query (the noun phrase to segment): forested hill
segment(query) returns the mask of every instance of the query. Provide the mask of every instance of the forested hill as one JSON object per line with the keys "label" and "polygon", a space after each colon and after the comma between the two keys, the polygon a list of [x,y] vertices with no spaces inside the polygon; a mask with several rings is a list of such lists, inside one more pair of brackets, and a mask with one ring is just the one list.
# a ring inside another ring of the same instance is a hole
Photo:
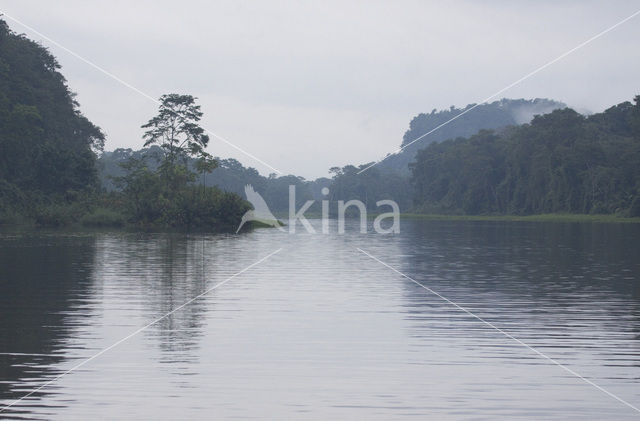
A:
{"label": "forested hill", "polygon": [[[186,101],[194,111],[195,120],[190,127],[203,131],[196,125],[202,114],[192,95],[164,94],[158,115],[145,124],[147,147],[139,151],[122,149],[96,156],[105,141],[102,131],[82,115],[55,58],[44,47],[12,31],[0,19],[0,223],[25,215],[41,224],[57,225],[85,217],[93,223],[109,218],[115,222],[160,227],[230,227],[238,221],[247,205],[235,194],[221,192],[213,186],[242,195],[245,184],[251,184],[275,211],[288,211],[289,184],[295,185],[298,205],[309,199],[321,199],[320,188],[330,187],[329,201],[360,199],[372,210],[378,200],[395,199],[404,212],[479,214],[612,213],[627,216],[640,216],[640,97],[591,116],[584,116],[553,100],[501,100],[492,103],[421,114],[414,118],[404,136],[403,146],[456,116],[455,120],[362,174],[352,165],[330,168],[333,177],[308,181],[296,176],[266,177],[232,159],[214,159],[204,151],[209,137],[201,136],[202,143],[177,159],[170,159],[172,148],[156,140],[164,137],[152,130],[171,111],[172,101]],[[99,192],[98,169],[103,186],[110,188],[115,180],[121,188],[117,191]]]}
{"label": "forested hill", "polygon": [[506,99],[480,105],[470,104],[463,108],[451,107],[447,110],[436,111],[435,108],[430,114],[420,114],[412,119],[409,129],[404,135],[402,146],[407,145],[419,137],[457,116],[459,117],[407,147],[400,153],[389,156],[381,162],[362,173],[357,173],[370,164],[365,164],[360,166],[348,165],[341,168],[335,167],[330,170],[333,174],[331,190],[333,200],[343,200],[358,199],[364,202],[368,208],[374,209],[378,200],[390,199],[395,200],[403,211],[409,211],[413,206],[414,191],[410,181],[409,163],[413,162],[417,151],[432,143],[462,136],[470,136],[483,129],[495,129],[528,122],[534,115],[548,113],[555,109],[566,108],[565,104],[547,99]]}
{"label": "forested hill", "polygon": [[[401,146],[406,148],[401,152],[386,159],[377,166],[384,172],[392,171],[404,176],[409,174],[408,164],[413,161],[418,150],[433,142],[439,142],[453,138],[470,136],[482,129],[495,129],[508,126],[529,123],[534,116],[548,113],[556,109],[566,108],[566,104],[554,100],[537,98],[529,100],[525,99],[504,99],[484,104],[470,104],[463,108],[459,108],[452,106],[446,110],[432,110],[429,114],[421,113],[412,119],[409,129],[405,132]],[[411,142],[450,120],[455,117],[456,119],[439,128],[427,136],[412,144]]]}
{"label": "forested hill", "polygon": [[[273,210],[284,212],[288,211],[288,184],[296,185],[296,202],[301,203],[309,199],[325,199],[319,193],[322,187],[330,187],[328,199],[333,201],[357,199],[363,201],[369,209],[377,209],[376,202],[385,199],[395,200],[404,212],[412,209],[415,196],[407,163],[412,162],[415,151],[435,141],[441,141],[453,137],[473,135],[483,128],[502,128],[531,120],[535,114],[541,114],[566,107],[561,102],[545,99],[504,99],[488,104],[480,105],[416,143],[399,155],[393,156],[363,173],[357,174],[360,168],[352,165],[331,168],[332,179],[322,178],[312,181],[291,175],[283,177],[262,177],[255,169],[245,167],[234,159],[218,159],[220,165],[215,171],[200,182],[242,195],[245,184],[251,184],[262,195]],[[152,167],[156,165],[153,148],[135,151],[128,149],[120,149],[115,151],[102,153],[98,165],[103,185],[110,190],[114,188],[111,177],[123,175],[124,171],[120,165],[132,158],[146,157],[148,164]],[[449,109],[416,116],[412,121],[404,137],[405,144],[474,106],[471,104],[463,108],[453,107]],[[401,165],[405,170],[396,170],[393,165]]]}
{"label": "forested hill", "polygon": [[586,117],[570,109],[556,110],[549,114],[535,117],[530,123],[500,131],[482,131],[468,138],[459,138],[431,144],[420,151],[411,167],[415,192],[414,202],[418,211],[428,213],[497,214],[588,213],[614,213],[624,216],[640,216],[640,96],[635,96],[635,105],[626,101],[601,113]]}
{"label": "forested hill", "polygon": [[203,112],[192,95],[167,94],[160,97],[158,113],[142,126],[147,129],[143,139],[146,145],[154,145],[162,151],[162,159],[153,171],[134,159],[124,163],[127,171],[120,171],[118,182],[121,188],[119,192],[105,193],[100,187],[97,166],[97,154],[104,146],[104,136],[101,130],[82,115],[56,60],[45,47],[10,30],[6,23],[0,19],[0,226],[40,226],[55,227],[77,225],[96,227],[130,227],[140,229],[167,229],[221,231],[233,232],[250,205],[238,195],[194,184],[197,175],[182,164],[183,158],[196,160],[198,173],[205,174],[216,168],[217,163],[205,150],[209,139],[198,124]]}
{"label": "forested hill", "polygon": [[105,141],[101,130],[81,114],[65,79],[59,71],[60,66],[47,49],[23,36],[12,32],[4,21],[0,20],[0,203],[13,203],[33,194],[39,196],[61,195],[97,187],[96,157],[92,149],[100,149]]}

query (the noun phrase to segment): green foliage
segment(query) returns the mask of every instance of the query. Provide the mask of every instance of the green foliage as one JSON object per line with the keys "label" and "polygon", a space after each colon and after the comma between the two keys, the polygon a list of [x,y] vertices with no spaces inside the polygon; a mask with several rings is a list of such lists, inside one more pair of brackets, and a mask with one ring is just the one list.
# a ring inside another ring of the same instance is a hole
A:
{"label": "green foliage", "polygon": [[74,203],[67,203],[63,201],[57,201],[53,203],[39,205],[34,209],[33,218],[37,226],[57,228],[71,225],[78,221],[87,211],[87,207],[83,204],[78,202]]}
{"label": "green foliage", "polygon": [[195,162],[195,167],[198,173],[203,174],[210,173],[219,166],[218,161],[212,157],[208,156],[200,156]]}
{"label": "green foliage", "polygon": [[[99,163],[104,173],[103,180],[108,181],[120,192],[114,195],[122,198],[121,205],[130,222],[143,228],[164,228],[218,230],[230,230],[236,227],[243,213],[250,209],[249,205],[236,194],[223,192],[218,189],[204,186],[205,176],[218,167],[219,163],[204,150],[210,140],[198,123],[202,116],[199,106],[195,104],[195,98],[189,95],[168,94],[162,96],[158,114],[142,127],[148,129],[144,136],[146,149],[136,151],[120,149],[110,153],[103,154]],[[197,175],[193,170],[199,173],[203,180],[202,187],[195,184]]]}
{"label": "green foliage", "polygon": [[44,47],[10,30],[4,21],[0,20],[0,224],[34,223],[39,226],[58,227],[76,224],[95,227],[120,227],[126,223],[161,228],[170,227],[191,229],[195,227],[208,230],[233,230],[250,206],[237,195],[195,185],[196,175],[192,170],[196,169],[203,178],[218,166],[218,162],[205,151],[209,138],[198,124],[202,114],[193,96],[172,94],[162,96],[158,114],[145,125],[145,145],[154,157],[123,150],[114,152],[120,159],[100,162],[103,167],[109,166],[114,173],[108,181],[121,189],[120,193],[98,193],[96,154],[104,146],[104,134],[81,114],[55,59]]}
{"label": "green foliage", "polygon": [[0,180],[13,185],[23,192],[36,192],[40,195],[54,195],[63,194],[68,190],[80,191],[93,188],[98,185],[94,151],[101,149],[104,143],[104,134],[81,114],[64,78],[58,71],[60,67],[56,60],[45,48],[21,35],[12,32],[4,21],[0,21]]}
{"label": "green foliage", "polygon": [[14,184],[10,183],[6,180],[0,178],[0,210],[5,210],[3,211],[8,212],[8,208],[18,209],[26,204],[27,200],[27,194],[24,192]]}
{"label": "green foliage", "polygon": [[401,209],[408,209],[411,199],[411,187],[408,179],[393,172],[386,172],[376,167],[372,167],[366,171],[359,174],[357,173],[371,164],[365,164],[358,167],[350,165],[341,168],[335,167],[329,169],[333,176],[330,188],[330,192],[329,199],[333,202],[340,200],[348,201],[353,199],[362,201],[368,210],[377,209],[376,201],[391,199],[396,201]]}
{"label": "green foliage", "polygon": [[126,223],[126,216],[121,212],[113,209],[103,208],[96,208],[81,217],[80,221],[81,225],[88,227],[101,228],[117,228],[124,227]]}
{"label": "green foliage", "polygon": [[289,185],[295,186],[296,193],[295,198],[296,209],[300,207],[307,201],[314,200],[310,186],[312,185],[302,177],[291,175],[272,177],[267,181],[264,191],[265,200],[272,211],[289,212]]}
{"label": "green foliage", "polygon": [[629,210],[629,217],[640,217],[640,195],[637,195],[634,199]]}
{"label": "green foliage", "polygon": [[[453,106],[446,110],[437,111],[435,109],[428,114],[422,113],[412,119],[409,129],[404,135],[401,147],[406,147],[400,152],[390,156],[375,166],[359,174],[356,173],[368,165],[348,166],[332,169],[333,177],[331,189],[331,200],[342,200],[359,199],[366,203],[369,209],[375,208],[375,201],[383,199],[391,199],[396,201],[402,210],[411,208],[414,194],[410,179],[409,163],[413,161],[418,150],[432,143],[462,136],[470,136],[483,129],[495,129],[528,122],[536,115],[547,113],[555,109],[567,107],[565,104],[546,99],[503,99],[492,103],[478,105],[470,104],[463,108],[457,108]],[[429,210],[439,212],[442,205],[437,204]],[[468,208],[468,212],[479,212],[483,210]],[[470,197],[467,203],[472,203],[474,198]],[[421,137],[419,141],[411,143]]]}
{"label": "green foliage", "polygon": [[415,163],[411,165],[416,207],[420,212],[459,214],[532,214],[555,213],[608,214],[615,213],[635,215],[634,203],[640,192],[640,129],[636,123],[640,110],[640,97],[636,97],[636,105],[626,102],[589,117],[585,117],[570,109],[557,110],[547,115],[535,117],[531,123],[497,132],[483,131],[468,138],[459,138],[431,144],[417,154]]}
{"label": "green foliage", "polygon": [[[497,129],[518,124],[529,123],[534,116],[546,114],[556,109],[566,108],[565,104],[553,100],[536,98],[532,100],[520,99],[502,99],[491,103],[479,104],[469,104],[463,108],[459,108],[452,106],[448,109],[439,111],[435,109],[428,113],[422,113],[412,119],[410,126],[404,135],[401,147],[406,147],[402,152],[389,157],[376,166],[383,171],[392,171],[404,176],[409,176],[408,164],[413,161],[418,151],[433,142],[439,142],[460,137],[468,137],[483,129]],[[423,137],[419,141],[411,143],[419,137]],[[422,136],[430,132],[428,136]]]}
{"label": "green foliage", "polygon": [[516,222],[540,222],[565,223],[569,222],[588,223],[640,223],[640,217],[631,218],[613,214],[597,215],[573,214],[564,213],[560,214],[515,215],[459,215],[427,214],[421,213],[419,214],[401,214],[403,219],[443,220],[446,221],[493,221]]}
{"label": "green foliage", "polygon": [[[401,209],[409,209],[412,205],[413,191],[407,166],[419,148],[432,141],[443,140],[453,136],[471,135],[483,128],[497,128],[528,120],[536,114],[542,114],[556,108],[564,108],[564,104],[545,99],[525,100],[514,100],[504,99],[490,104],[483,104],[470,111],[473,103],[463,108],[454,108],[419,115],[412,120],[409,131],[405,134],[403,145],[463,112],[469,111],[461,117],[397,155],[391,156],[378,165],[360,174],[356,173],[366,165],[357,166],[350,165],[340,168],[336,167],[331,170],[332,179],[322,178],[310,181],[291,175],[277,177],[273,175],[268,177],[261,176],[255,168],[247,168],[235,159],[216,159],[219,166],[211,175],[201,174],[196,182],[209,186],[216,186],[224,190],[244,195],[244,186],[249,184],[262,195],[273,212],[288,212],[288,184],[296,186],[296,203],[298,207],[307,200],[319,200],[328,199],[332,201],[358,199],[364,202],[370,210],[376,208],[376,201],[386,199],[396,200]],[[144,158],[148,167],[152,169],[159,167],[164,153],[155,145],[150,148],[137,151],[119,149],[115,151],[103,153],[99,160],[101,178],[106,189],[115,188],[108,176],[123,175],[118,164],[130,158]],[[187,168],[198,170],[198,160],[187,158]],[[320,193],[322,187],[330,187],[330,194],[327,198]],[[310,212],[321,212],[318,201]]]}
{"label": "green foliage", "polygon": [[165,210],[160,221],[162,225],[178,228],[199,229],[217,231],[230,231],[236,229],[243,214],[250,209],[249,204],[236,194],[222,191],[214,187],[209,187],[202,189],[195,186],[190,186],[180,192]]}
{"label": "green foliage", "polygon": [[161,96],[158,114],[141,127],[148,129],[143,136],[145,140],[144,146],[159,145],[163,153],[163,158],[161,164],[161,169],[172,170],[180,157],[186,163],[187,158],[194,157],[199,159],[199,168],[203,170],[207,169],[211,171],[218,165],[205,150],[210,138],[198,124],[203,114],[200,110],[200,106],[195,104],[195,98],[190,95],[168,94]]}
{"label": "green foliage", "polygon": [[[244,197],[244,188],[247,184],[252,185],[257,192],[262,195],[271,210],[275,212],[288,212],[288,188],[289,184],[296,186],[296,201],[299,206],[307,200],[322,199],[320,192],[321,188],[330,184],[330,179],[323,178],[313,181],[308,181],[300,177],[290,175],[278,177],[274,175],[267,177],[260,175],[256,169],[244,166],[238,161],[232,158],[226,159],[214,158],[202,163],[202,158],[187,158],[186,163],[186,168],[198,174],[193,184],[210,187],[215,187]],[[100,175],[104,188],[110,191],[122,189],[122,185],[118,185],[113,181],[125,175],[126,171],[121,165],[131,160],[142,161],[149,171],[155,171],[160,167],[163,154],[159,150],[158,146],[151,147],[136,151],[129,149],[117,149],[112,152],[103,152],[98,161]],[[209,174],[207,170],[212,168],[216,169]]]}
{"label": "green foliage", "polygon": [[195,175],[183,165],[164,166],[161,170],[150,170],[143,161],[133,159],[123,165],[127,171],[126,175],[116,179],[116,184],[121,187],[124,208],[131,223],[144,228],[158,228],[167,227],[179,229],[193,229],[213,231],[228,231],[236,228],[243,214],[250,209],[249,204],[236,194],[222,191],[218,188],[199,186],[192,183]]}
{"label": "green foliage", "polygon": [[14,210],[0,210],[0,227],[11,226],[11,227],[22,226],[28,226],[32,224],[32,220],[26,217],[22,214]]}

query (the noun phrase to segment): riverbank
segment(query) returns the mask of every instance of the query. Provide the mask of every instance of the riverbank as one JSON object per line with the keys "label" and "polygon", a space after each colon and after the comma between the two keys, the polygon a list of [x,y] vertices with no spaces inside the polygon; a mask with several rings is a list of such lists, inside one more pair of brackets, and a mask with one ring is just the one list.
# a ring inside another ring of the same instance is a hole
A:
{"label": "riverbank", "polygon": [[595,223],[640,223],[640,217],[623,217],[609,214],[605,215],[573,214],[550,214],[528,215],[449,215],[425,214],[403,213],[400,218],[407,219],[442,220],[461,221],[502,221],[525,222],[572,222]]}
{"label": "riverbank", "polygon": [[[585,214],[549,214],[527,215],[458,215],[436,214],[404,213],[400,214],[401,219],[415,219],[432,220],[455,221],[502,221],[525,222],[573,222],[596,223],[640,223],[640,217],[627,217],[611,214],[601,214],[597,215]],[[304,215],[306,219],[321,219],[323,215],[319,212],[309,212]],[[284,212],[274,212],[277,218],[285,220],[288,219],[288,214]],[[367,212],[367,219],[374,219],[382,213],[377,212]],[[348,214],[346,218],[358,218],[358,213],[353,214]],[[330,219],[335,219],[338,217],[334,214],[330,214]]]}

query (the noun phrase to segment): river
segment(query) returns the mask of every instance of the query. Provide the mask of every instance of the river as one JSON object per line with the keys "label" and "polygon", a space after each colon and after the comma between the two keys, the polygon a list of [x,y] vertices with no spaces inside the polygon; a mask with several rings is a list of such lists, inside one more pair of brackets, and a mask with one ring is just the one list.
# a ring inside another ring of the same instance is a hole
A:
{"label": "river", "polygon": [[639,417],[640,395],[640,225],[631,224],[402,220],[400,234],[360,234],[354,221],[341,236],[333,222],[329,234],[289,233],[265,228],[239,235],[32,232],[0,234],[0,409],[0,418],[77,420],[100,419],[368,419],[631,419]]}

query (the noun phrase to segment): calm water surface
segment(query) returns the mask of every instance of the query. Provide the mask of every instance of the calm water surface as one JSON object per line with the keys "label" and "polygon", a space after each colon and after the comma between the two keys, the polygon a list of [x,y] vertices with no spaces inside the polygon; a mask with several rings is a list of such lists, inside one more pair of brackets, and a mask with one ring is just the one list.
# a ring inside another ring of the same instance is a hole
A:
{"label": "calm water surface", "polygon": [[640,225],[597,224],[403,221],[400,235],[359,234],[355,223],[345,235],[305,234],[290,235],[273,230],[258,230],[245,235],[105,234],[0,234],[0,407],[10,403],[274,251],[283,250],[1,413],[0,418],[77,420],[98,419],[498,419],[634,419],[640,414],[358,251],[358,247],[506,331],[636,407],[640,405]]}

